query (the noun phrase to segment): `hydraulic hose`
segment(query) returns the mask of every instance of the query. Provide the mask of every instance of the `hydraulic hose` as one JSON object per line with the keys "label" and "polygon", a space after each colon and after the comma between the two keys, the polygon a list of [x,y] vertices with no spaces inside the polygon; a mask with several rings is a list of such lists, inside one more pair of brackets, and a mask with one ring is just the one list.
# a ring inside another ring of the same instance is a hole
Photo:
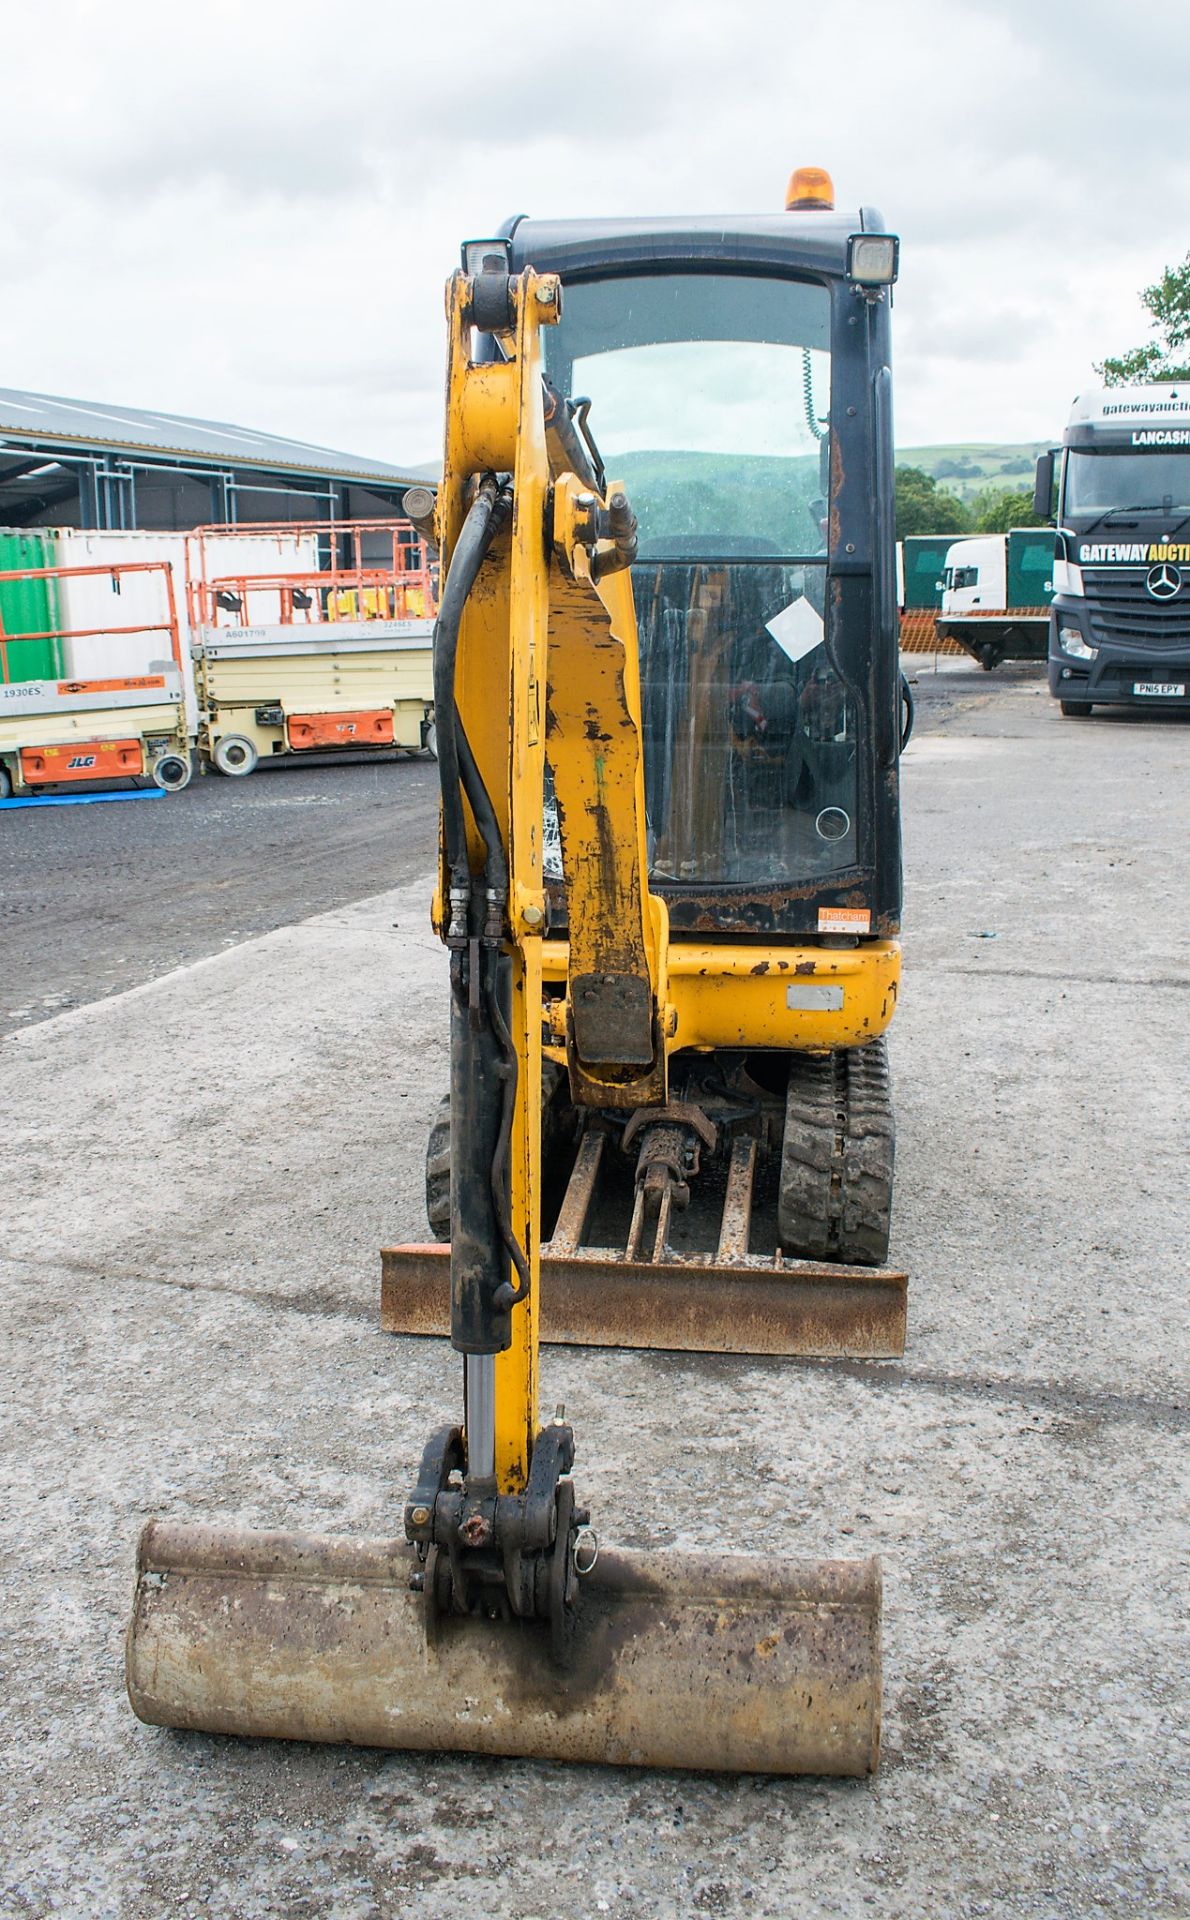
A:
{"label": "hydraulic hose", "polygon": [[497,818],[477,763],[456,710],[454,714],[454,738],[464,790],[486,850],[485,877],[489,891],[498,894],[501,906],[507,901],[509,880],[508,862]]}
{"label": "hydraulic hose", "polygon": [[455,702],[455,676],[460,628],[464,608],[499,522],[494,515],[501,491],[494,475],[483,476],[450,558],[433,639],[433,678],[440,786],[442,799],[444,849],[452,893],[469,891],[470,876],[461,788],[461,770]]}
{"label": "hydraulic hose", "polygon": [[515,1047],[501,1008],[499,994],[494,978],[489,977],[487,1003],[489,1015],[504,1061],[502,1072],[504,1088],[500,1126],[490,1173],[490,1189],[494,1213],[501,1239],[518,1278],[516,1287],[505,1281],[494,1296],[495,1304],[506,1311],[528,1296],[530,1281],[529,1263],[514,1233],[508,1199],[508,1155],[514,1118],[518,1076],[518,1065]]}
{"label": "hydraulic hose", "polygon": [[902,707],[900,741],[900,751],[904,752],[913,734],[915,718],[915,701],[908,678],[902,671],[900,678],[900,687]]}
{"label": "hydraulic hose", "polygon": [[547,448],[553,473],[572,471],[584,485],[602,493],[605,485],[601,459],[586,426],[586,412],[591,402],[585,400],[575,401],[562,394],[543,375],[542,382]]}
{"label": "hydraulic hose", "polygon": [[[461,721],[455,699],[455,680],[462,615],[492,541],[511,513],[511,485],[489,473],[482,478],[451,556],[434,635],[433,676],[445,852],[451,896],[451,922],[474,941],[468,965],[480,971],[470,990],[477,990],[501,1062],[496,1069],[502,1087],[500,1116],[487,1180],[498,1238],[518,1277],[515,1287],[504,1280],[492,1296],[492,1305],[503,1314],[528,1295],[529,1265],[513,1231],[508,1199],[508,1160],[518,1078],[516,1053],[500,1004],[498,947],[501,914],[510,890],[508,858],[497,815]],[[485,849],[483,902],[470,867],[463,802],[464,792]],[[452,987],[462,1015],[468,989],[452,967]],[[477,1031],[473,1044],[483,1044]]]}

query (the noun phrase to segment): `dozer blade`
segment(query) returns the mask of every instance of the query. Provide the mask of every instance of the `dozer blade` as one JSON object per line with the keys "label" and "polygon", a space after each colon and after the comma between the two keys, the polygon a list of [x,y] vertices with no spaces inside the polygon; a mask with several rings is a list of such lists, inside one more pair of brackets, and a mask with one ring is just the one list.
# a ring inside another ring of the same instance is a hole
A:
{"label": "dozer blade", "polygon": [[152,1522],[140,1537],[136,1601],[127,1644],[127,1684],[133,1710],[147,1723],[227,1734],[666,1768],[855,1776],[876,1768],[880,1722],[880,1575],[877,1561],[788,1563],[765,1557],[603,1551],[583,1582],[565,1668],[551,1662],[548,1634],[540,1625],[451,1617],[427,1638],[423,1597],[409,1588],[417,1557],[404,1540],[365,1540]]}
{"label": "dozer blade", "polygon": [[[605,1145],[603,1134],[587,1133],[575,1161],[552,1237],[541,1249],[539,1338],[547,1343],[686,1351],[877,1359],[901,1357],[905,1346],[907,1275],[899,1270],[793,1259],[750,1252],[755,1144],[746,1138],[735,1142],[718,1217],[715,1252],[677,1251],[659,1230],[652,1259],[635,1250],[586,1244],[587,1224],[595,1209]],[[389,1333],[443,1335],[450,1332],[450,1248],[430,1243],[382,1249],[381,1328]]]}
{"label": "dozer blade", "polygon": [[[541,1253],[540,1338],[544,1343],[682,1351],[877,1359],[901,1357],[905,1348],[907,1275],[893,1270],[816,1263],[750,1255],[731,1263],[688,1255],[659,1261],[630,1261],[611,1249],[580,1249],[561,1255],[549,1244]],[[450,1332],[449,1245],[433,1243],[382,1249],[381,1326],[384,1332],[444,1336]]]}

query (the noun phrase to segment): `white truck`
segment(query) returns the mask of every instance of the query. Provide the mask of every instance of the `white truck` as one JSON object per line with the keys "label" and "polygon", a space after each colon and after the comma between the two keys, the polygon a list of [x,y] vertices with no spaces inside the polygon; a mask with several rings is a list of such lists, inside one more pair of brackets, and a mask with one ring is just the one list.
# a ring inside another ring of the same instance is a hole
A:
{"label": "white truck", "polygon": [[1053,594],[1053,533],[1044,529],[1015,529],[1008,533],[973,536],[956,541],[948,549],[941,581],[941,601],[935,625],[939,639],[953,639],[989,672],[1006,658],[1045,660],[1049,623],[1049,604]]}

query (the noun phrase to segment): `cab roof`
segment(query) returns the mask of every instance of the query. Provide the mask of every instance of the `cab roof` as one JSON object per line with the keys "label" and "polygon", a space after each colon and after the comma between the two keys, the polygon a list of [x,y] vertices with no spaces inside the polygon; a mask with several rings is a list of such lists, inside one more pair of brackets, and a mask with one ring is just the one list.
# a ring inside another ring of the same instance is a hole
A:
{"label": "cab roof", "polygon": [[535,219],[521,214],[505,223],[500,235],[511,242],[513,272],[527,267],[558,273],[563,279],[621,272],[642,266],[694,266],[727,263],[737,267],[792,271],[800,268],[813,273],[841,276],[845,270],[848,237],[858,232],[886,232],[880,213],[871,206],[857,210],[814,210],[747,216],[685,216],[567,220]]}

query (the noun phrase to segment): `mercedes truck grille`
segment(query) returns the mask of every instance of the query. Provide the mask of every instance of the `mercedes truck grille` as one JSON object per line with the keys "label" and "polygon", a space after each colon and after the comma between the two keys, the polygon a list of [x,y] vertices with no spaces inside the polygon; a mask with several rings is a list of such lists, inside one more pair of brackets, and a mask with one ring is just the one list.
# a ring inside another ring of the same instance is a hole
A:
{"label": "mercedes truck grille", "polygon": [[1150,595],[1146,586],[1147,571],[1127,575],[1114,571],[1083,568],[1083,580],[1092,639],[1099,644],[1152,653],[1190,648],[1190,569],[1182,569],[1182,592],[1172,601],[1159,602]]}

